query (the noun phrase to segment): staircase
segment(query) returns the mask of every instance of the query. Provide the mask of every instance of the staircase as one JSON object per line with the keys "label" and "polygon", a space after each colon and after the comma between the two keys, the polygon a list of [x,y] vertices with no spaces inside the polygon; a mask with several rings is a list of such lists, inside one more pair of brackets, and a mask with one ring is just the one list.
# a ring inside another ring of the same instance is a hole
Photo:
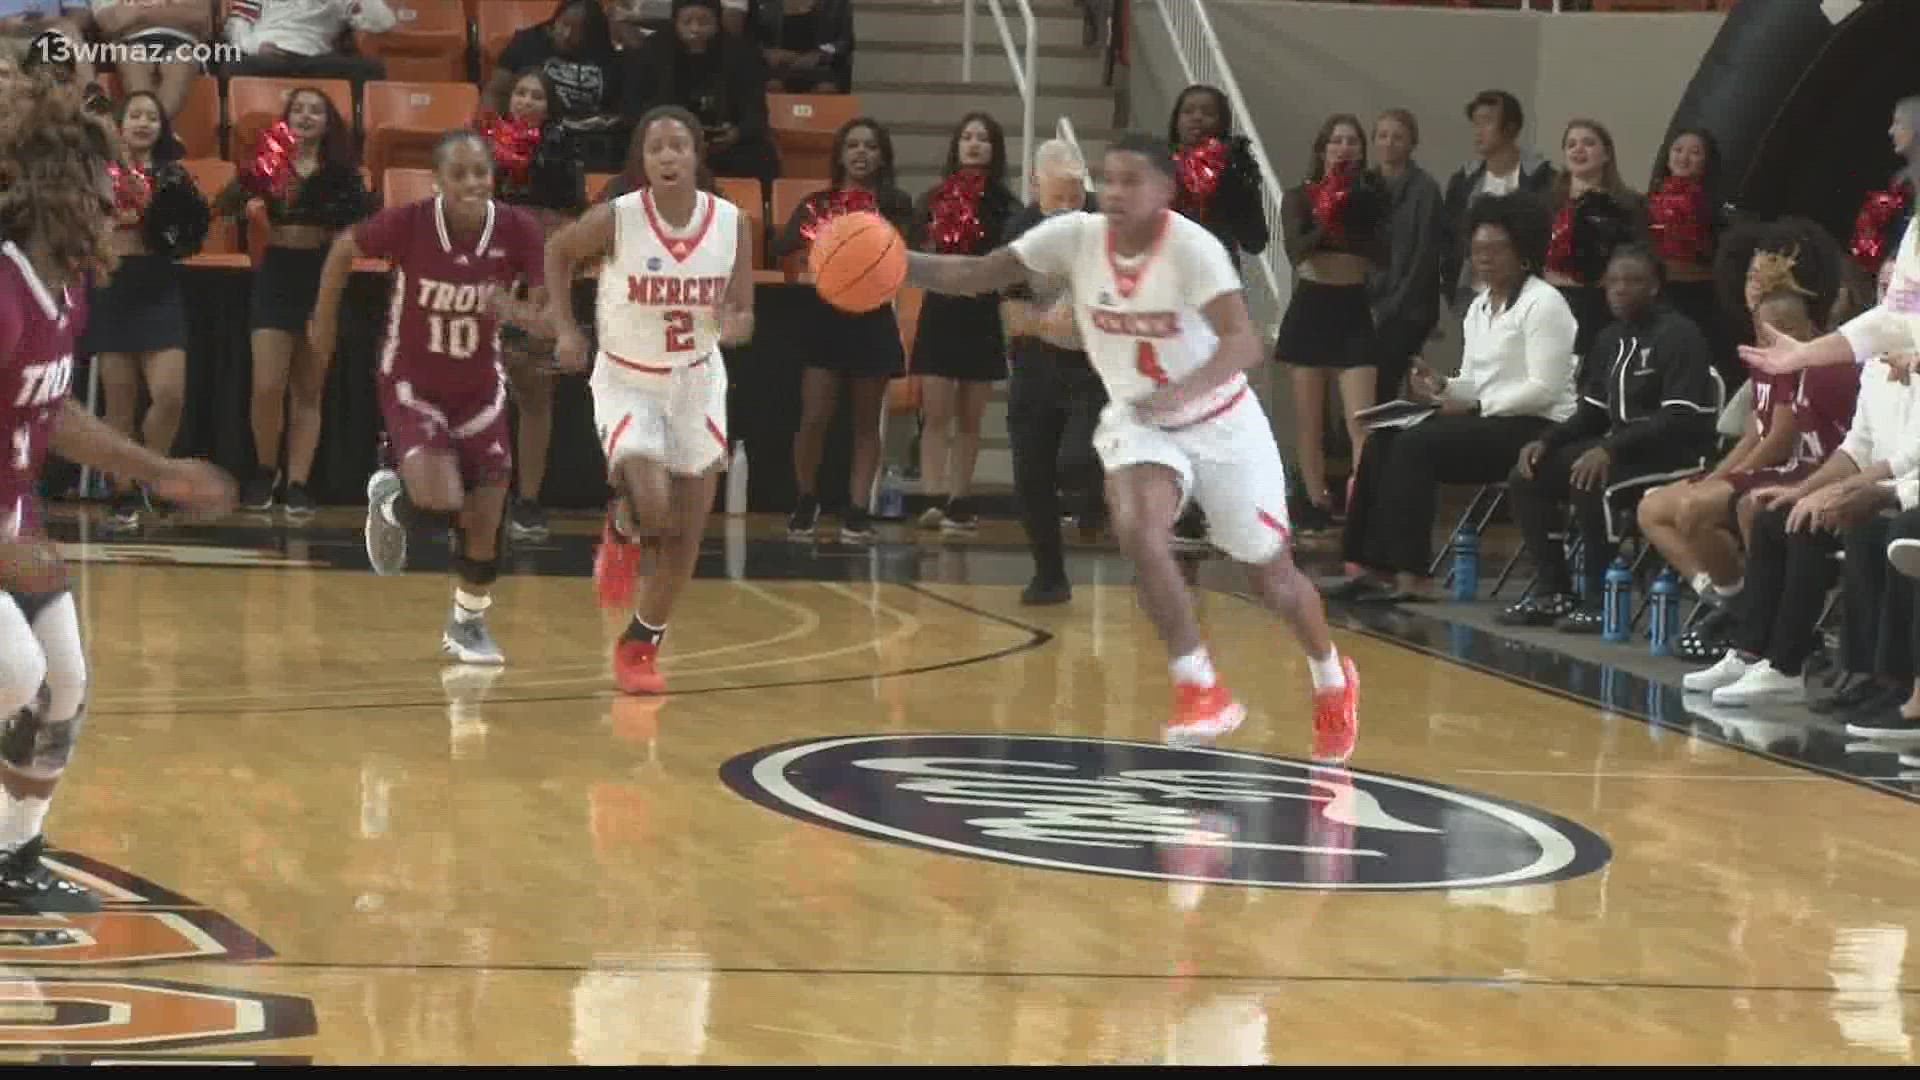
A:
{"label": "staircase", "polygon": [[[1022,104],[996,24],[985,2],[976,0],[973,82],[962,81],[964,0],[855,0],[854,88],[864,112],[887,125],[893,138],[899,185],[916,198],[939,182],[950,136],[960,117],[973,110],[990,112],[1006,133],[1010,184],[1018,194],[1021,176],[1031,165],[1020,161]],[[1115,91],[1104,85],[1104,46],[1085,43],[1086,23],[1077,0],[1031,0],[1038,40],[1033,146],[1053,136],[1059,117],[1069,117],[1083,150],[1093,161],[1113,136],[1116,117]],[[1012,466],[1005,421],[1005,387],[997,387],[983,423],[981,448],[974,481],[976,492],[987,496],[1012,490]],[[902,462],[912,425],[891,426],[887,462]],[[1014,0],[1000,0],[1023,59],[1025,27]]]}

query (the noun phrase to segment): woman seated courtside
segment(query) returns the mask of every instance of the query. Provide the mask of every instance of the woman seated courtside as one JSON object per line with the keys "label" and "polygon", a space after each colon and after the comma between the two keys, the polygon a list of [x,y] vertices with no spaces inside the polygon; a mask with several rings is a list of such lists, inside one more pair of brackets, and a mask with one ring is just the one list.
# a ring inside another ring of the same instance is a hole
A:
{"label": "woman seated courtside", "polygon": [[1485,197],[1474,203],[1468,221],[1471,269],[1479,292],[1463,318],[1464,347],[1460,374],[1447,380],[1420,366],[1410,378],[1410,397],[1440,407],[1410,429],[1373,431],[1362,454],[1343,539],[1345,559],[1359,572],[1335,590],[1347,598],[1430,599],[1435,588],[1429,576],[1439,484],[1495,483],[1505,479],[1521,449],[1576,410],[1575,318],[1562,293],[1542,278],[1550,229],[1544,205],[1530,195]]}

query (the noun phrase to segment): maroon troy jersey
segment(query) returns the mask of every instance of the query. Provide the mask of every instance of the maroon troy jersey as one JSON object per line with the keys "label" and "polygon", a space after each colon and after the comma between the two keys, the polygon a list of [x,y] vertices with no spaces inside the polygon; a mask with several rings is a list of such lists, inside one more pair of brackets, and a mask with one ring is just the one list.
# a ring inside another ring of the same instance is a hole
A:
{"label": "maroon troy jersey", "polygon": [[35,496],[54,426],[69,394],[76,342],[85,328],[85,288],[71,283],[56,295],[40,280],[24,252],[9,240],[0,250],[0,338],[0,424],[7,438],[4,469],[0,469],[0,536],[36,527]]}
{"label": "maroon troy jersey", "polygon": [[1796,376],[1797,384],[1792,404],[1798,440],[1790,463],[1797,466],[1819,464],[1838,449],[1851,427],[1859,388],[1860,366],[1853,363],[1807,369]]}
{"label": "maroon troy jersey", "polygon": [[380,365],[381,375],[405,380],[419,393],[430,398],[439,388],[461,393],[500,379],[497,319],[490,309],[494,293],[523,279],[531,289],[543,282],[544,233],[528,212],[496,201],[491,203],[481,232],[457,238],[450,234],[438,196],[382,211],[354,227],[355,244],[364,255],[388,260],[393,266],[392,289]]}
{"label": "maroon troy jersey", "polygon": [[1753,415],[1757,423],[1759,435],[1763,439],[1771,432],[1774,420],[1774,410],[1783,406],[1790,406],[1797,391],[1799,378],[1798,373],[1776,375],[1754,372],[1751,376],[1754,390],[1753,399]]}

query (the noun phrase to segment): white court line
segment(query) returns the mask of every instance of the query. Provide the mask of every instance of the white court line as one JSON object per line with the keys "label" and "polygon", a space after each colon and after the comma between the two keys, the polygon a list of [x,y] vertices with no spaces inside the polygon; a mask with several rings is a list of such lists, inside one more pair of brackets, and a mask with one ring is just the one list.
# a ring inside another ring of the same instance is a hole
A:
{"label": "white court line", "polygon": [[[1581,770],[1525,770],[1462,769],[1453,771],[1461,775],[1494,776],[1578,777],[1585,778],[1706,781],[1763,782],[1830,782],[1834,776],[1820,774],[1764,776],[1700,774],[1684,772],[1605,772]],[[1909,781],[1920,781],[1920,769],[1913,773],[1884,776],[1844,775],[1853,779],[1890,782]]]}

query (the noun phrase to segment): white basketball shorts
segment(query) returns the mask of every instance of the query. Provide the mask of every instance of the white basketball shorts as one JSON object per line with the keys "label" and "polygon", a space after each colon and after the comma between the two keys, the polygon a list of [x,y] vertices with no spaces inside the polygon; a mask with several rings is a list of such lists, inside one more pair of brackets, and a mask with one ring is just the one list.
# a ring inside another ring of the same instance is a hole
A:
{"label": "white basketball shorts", "polygon": [[1267,563],[1291,543],[1284,465],[1264,410],[1248,389],[1221,412],[1186,427],[1166,429],[1140,423],[1129,404],[1114,402],[1105,407],[1093,441],[1105,470],[1111,473],[1130,466],[1149,464],[1165,466],[1177,473],[1183,498],[1197,502],[1207,518],[1210,542],[1233,559],[1255,565]]}
{"label": "white basketball shorts", "polygon": [[727,455],[727,377],[723,359],[718,349],[699,362],[670,369],[643,368],[614,359],[601,352],[589,380],[600,443],[610,472],[626,457],[635,455],[664,464],[672,475],[695,476],[706,472]]}

